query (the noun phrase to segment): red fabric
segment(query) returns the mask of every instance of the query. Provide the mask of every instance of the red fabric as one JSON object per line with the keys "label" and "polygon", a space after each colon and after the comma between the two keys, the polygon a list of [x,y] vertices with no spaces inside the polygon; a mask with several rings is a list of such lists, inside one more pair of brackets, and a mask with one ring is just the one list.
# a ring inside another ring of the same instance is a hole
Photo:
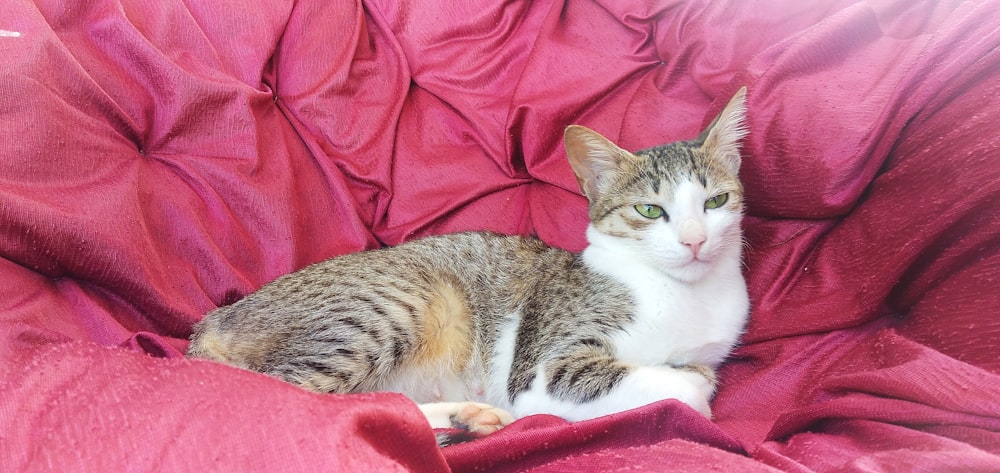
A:
{"label": "red fabric", "polygon": [[[195,2],[7,0],[0,10],[0,470],[417,471],[611,471],[622,469],[704,471],[1000,471],[1000,213],[996,201],[1000,194],[1000,1],[893,0],[658,2],[420,2],[298,0]],[[743,344],[723,370],[712,423],[672,400],[577,425],[544,415],[522,419],[496,435],[439,451],[417,409],[398,395],[319,396],[249,372],[181,358],[191,326],[210,308],[233,301],[277,276],[330,256],[433,234],[472,229],[535,234],[554,245],[576,250],[583,246],[586,209],[561,149],[561,130],[571,122],[591,126],[630,149],[693,137],[740,85],[747,85],[750,129],[742,171],[748,201],[746,271],[754,310]]]}

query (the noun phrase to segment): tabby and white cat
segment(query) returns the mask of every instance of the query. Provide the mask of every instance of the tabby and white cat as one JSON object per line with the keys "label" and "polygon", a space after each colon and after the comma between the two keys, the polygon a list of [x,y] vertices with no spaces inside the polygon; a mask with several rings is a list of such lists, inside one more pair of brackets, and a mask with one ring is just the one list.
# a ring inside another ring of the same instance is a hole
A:
{"label": "tabby and white cat", "polygon": [[585,127],[569,126],[564,135],[569,162],[589,203],[588,247],[579,255],[547,246],[537,239],[480,232],[435,236],[392,247],[333,258],[279,278],[237,302],[210,312],[194,329],[188,355],[265,373],[314,391],[336,393],[391,391],[404,393],[418,403],[433,427],[462,427],[477,433],[490,433],[520,417],[543,412],[578,421],[626,410],[667,398],[678,399],[709,417],[716,369],[730,353],[745,325],[750,306],[741,269],[743,189],[737,175],[740,167],[739,140],[745,135],[743,88],[698,138],[630,153]]}

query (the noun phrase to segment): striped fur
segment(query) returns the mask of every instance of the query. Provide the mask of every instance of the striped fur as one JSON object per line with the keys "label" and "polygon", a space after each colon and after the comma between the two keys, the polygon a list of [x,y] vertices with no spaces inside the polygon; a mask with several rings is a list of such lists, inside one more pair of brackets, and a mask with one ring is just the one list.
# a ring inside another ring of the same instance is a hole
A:
{"label": "striped fur", "polygon": [[[715,388],[714,370],[734,346],[747,317],[746,291],[740,271],[742,188],[738,179],[738,141],[742,136],[743,94],[741,90],[708,129],[697,138],[629,154],[587,128],[572,126],[566,132],[567,155],[590,205],[589,247],[580,255],[552,248],[533,238],[477,232],[430,237],[390,248],[340,256],[279,278],[233,304],[211,311],[194,329],[188,355],[265,373],[314,391],[333,393],[398,391],[416,400],[435,427],[461,426],[477,432],[492,432],[519,416],[544,411],[576,420],[623,410],[664,398],[677,398],[709,416],[708,402]],[[637,203],[663,207],[664,216],[652,220],[635,211]],[[725,204],[709,209],[705,201],[725,194]]]}

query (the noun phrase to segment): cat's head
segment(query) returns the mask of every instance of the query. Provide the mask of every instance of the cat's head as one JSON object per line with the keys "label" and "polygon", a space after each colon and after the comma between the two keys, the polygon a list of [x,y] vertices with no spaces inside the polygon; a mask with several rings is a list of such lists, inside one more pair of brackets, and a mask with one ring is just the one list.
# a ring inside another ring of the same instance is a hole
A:
{"label": "cat's head", "polygon": [[672,143],[632,153],[622,149],[592,130],[574,125],[566,129],[565,142],[568,158],[583,192],[590,202],[589,211],[592,229],[621,249],[652,263],[668,274],[682,280],[695,281],[707,274],[713,265],[723,259],[739,259],[742,242],[740,223],[743,211],[743,188],[737,176],[741,163],[739,141],[745,134],[745,88],[739,90],[715,120],[694,140]]}

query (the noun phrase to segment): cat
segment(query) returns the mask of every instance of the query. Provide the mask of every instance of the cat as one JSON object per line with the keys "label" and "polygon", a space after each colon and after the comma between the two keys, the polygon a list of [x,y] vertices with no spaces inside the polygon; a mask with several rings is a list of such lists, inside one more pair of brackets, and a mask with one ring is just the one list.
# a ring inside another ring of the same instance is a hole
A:
{"label": "cat", "polygon": [[211,311],[195,327],[187,354],[271,375],[310,390],[327,393],[390,391],[403,393],[418,403],[433,428],[459,427],[478,434],[489,434],[523,416],[547,412],[575,422],[618,412],[672,397],[711,418],[710,402],[716,387],[715,371],[735,346],[749,315],[748,295],[741,269],[743,189],[738,177],[741,160],[739,143],[745,134],[745,88],[738,91],[723,110],[697,138],[630,153],[590,129],[573,124],[564,131],[565,152],[589,207],[588,245],[581,254],[550,247],[535,238],[472,232],[428,237],[392,247],[340,256],[282,276],[233,304]]}

